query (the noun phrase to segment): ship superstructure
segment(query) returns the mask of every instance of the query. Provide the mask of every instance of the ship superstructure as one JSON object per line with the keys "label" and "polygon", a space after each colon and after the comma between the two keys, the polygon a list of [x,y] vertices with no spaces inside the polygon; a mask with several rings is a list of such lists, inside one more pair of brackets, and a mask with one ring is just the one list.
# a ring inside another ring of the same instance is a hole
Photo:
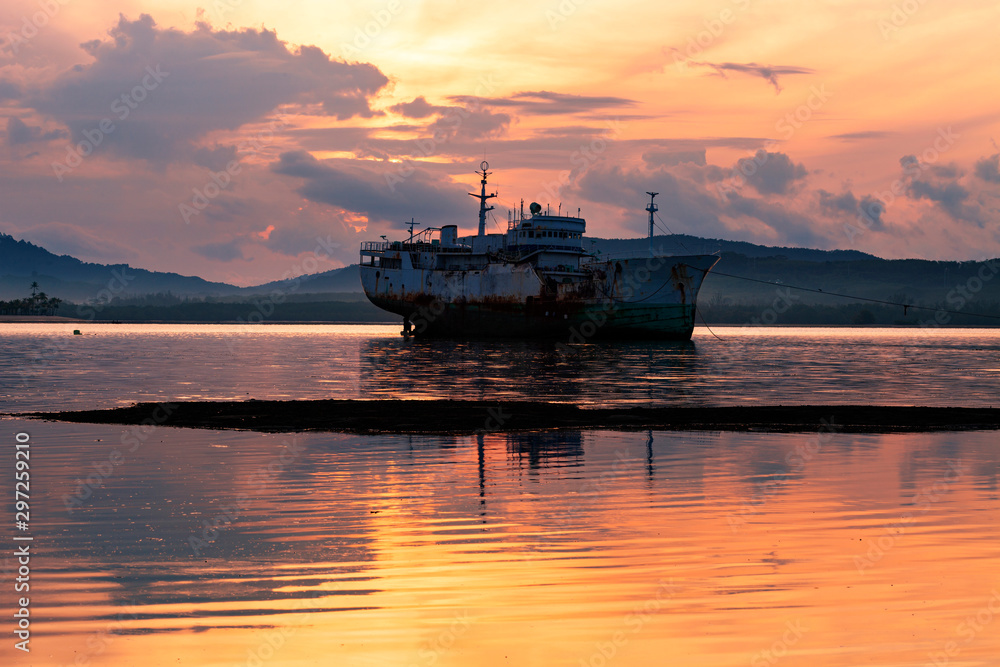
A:
{"label": "ship superstructure", "polygon": [[[704,277],[719,258],[713,254],[670,255],[649,251],[607,257],[587,252],[584,245],[585,219],[544,211],[538,203],[531,203],[529,216],[519,211],[508,220],[506,233],[486,234],[487,202],[497,195],[486,193],[489,164],[482,161],[480,193],[469,193],[480,200],[478,234],[459,237],[457,225],[424,228],[403,241],[364,242],[361,247],[360,273],[364,291],[373,304],[403,317],[404,335],[443,336],[562,337],[574,342],[603,337],[690,339],[694,324],[696,299]],[[650,230],[657,205],[649,204]]]}

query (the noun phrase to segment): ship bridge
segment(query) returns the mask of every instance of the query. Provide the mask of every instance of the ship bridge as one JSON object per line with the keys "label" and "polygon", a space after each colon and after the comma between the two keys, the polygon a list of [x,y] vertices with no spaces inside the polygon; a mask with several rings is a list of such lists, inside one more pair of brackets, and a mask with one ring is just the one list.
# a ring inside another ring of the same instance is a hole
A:
{"label": "ship bridge", "polygon": [[529,261],[539,269],[551,269],[574,272],[578,271],[581,257],[584,253],[583,246],[583,238],[586,228],[586,221],[581,217],[554,215],[543,213],[539,204],[533,202],[530,206],[531,215],[527,218],[522,213],[509,220],[507,230],[503,237],[507,254],[519,261]]}
{"label": "ship bridge", "polygon": [[544,215],[539,213],[523,219],[508,221],[507,241],[508,245],[532,245],[561,246],[569,248],[582,248],[586,224],[584,218],[555,215]]}
{"label": "ship bridge", "polygon": [[583,217],[545,213],[537,202],[529,204],[530,215],[525,216],[522,203],[520,211],[511,211],[506,231],[499,233],[486,233],[486,216],[494,207],[486,205],[488,200],[498,195],[486,193],[488,162],[481,163],[481,193],[468,193],[480,200],[479,230],[477,235],[459,237],[457,225],[430,227],[414,233],[414,221],[410,221],[410,237],[404,241],[388,241],[363,243],[361,247],[361,271],[380,272],[386,270],[479,271],[494,263],[529,264],[536,270],[568,276],[584,275],[579,264],[584,255],[583,238],[587,225]]}

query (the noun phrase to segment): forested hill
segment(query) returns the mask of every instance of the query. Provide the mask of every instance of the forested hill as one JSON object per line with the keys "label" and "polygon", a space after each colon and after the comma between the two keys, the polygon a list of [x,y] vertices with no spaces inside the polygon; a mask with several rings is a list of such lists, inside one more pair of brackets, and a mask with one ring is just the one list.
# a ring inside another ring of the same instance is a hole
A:
{"label": "forested hill", "polygon": [[[737,323],[751,320],[777,301],[783,323],[845,323],[870,321],[866,308],[875,316],[875,323],[916,323],[912,310],[835,297],[832,293],[961,311],[965,313],[1000,311],[1000,286],[998,262],[941,262],[915,259],[887,260],[854,250],[823,250],[767,246],[681,235],[653,237],[654,249],[681,254],[720,252],[721,259],[706,280],[698,301],[700,310],[709,322]],[[245,288],[172,273],[152,272],[124,264],[106,265],[83,262],[67,255],[56,255],[36,245],[0,233],[0,300],[26,298],[33,281],[46,296],[64,301],[57,314],[72,316],[84,305],[101,301],[101,318],[142,319],[227,320],[229,312],[250,313],[254,302],[271,294],[280,294],[284,305],[270,317],[299,320],[338,321],[378,320],[384,316],[362,296],[357,265]],[[609,256],[626,252],[649,251],[650,239],[587,239],[586,250]],[[994,324],[998,321],[951,318],[950,323]]]}
{"label": "forested hill", "polygon": [[211,294],[218,295],[236,292],[239,288],[224,283],[210,282],[201,278],[171,273],[149,271],[132,267],[127,264],[108,265],[84,262],[68,255],[57,255],[29,242],[16,240],[7,234],[0,234],[0,299],[24,298],[31,282],[37,282],[42,290],[65,301],[93,300],[103,290],[109,289],[116,294],[140,294],[171,291],[176,294]]}

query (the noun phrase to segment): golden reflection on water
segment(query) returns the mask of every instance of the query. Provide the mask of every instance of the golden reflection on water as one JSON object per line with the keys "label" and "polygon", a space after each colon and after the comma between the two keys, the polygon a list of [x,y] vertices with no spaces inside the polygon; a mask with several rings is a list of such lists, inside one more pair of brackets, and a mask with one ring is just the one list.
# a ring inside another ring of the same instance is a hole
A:
{"label": "golden reflection on water", "polygon": [[[64,504],[120,441],[122,428],[5,420],[4,431],[25,430],[32,433],[35,554],[32,573],[33,651],[28,659],[3,646],[4,663],[47,665],[593,665],[925,665],[941,651],[951,665],[993,665],[1000,649],[1000,543],[997,539],[997,432],[884,435],[724,433],[561,432],[463,437],[363,437],[332,434],[271,435],[159,428],[69,514]],[[191,537],[209,538],[194,552]],[[217,533],[202,532],[215,520]]]}

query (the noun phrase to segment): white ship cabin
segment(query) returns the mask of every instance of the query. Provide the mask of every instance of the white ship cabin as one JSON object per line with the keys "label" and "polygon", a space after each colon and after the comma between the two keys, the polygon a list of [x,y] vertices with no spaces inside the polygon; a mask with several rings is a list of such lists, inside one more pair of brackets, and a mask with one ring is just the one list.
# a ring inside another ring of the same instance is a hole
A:
{"label": "white ship cabin", "polygon": [[503,262],[514,263],[529,262],[539,269],[554,271],[578,269],[580,257],[584,254],[583,245],[585,222],[583,218],[554,215],[535,214],[530,217],[509,221],[507,233],[475,235],[458,237],[458,226],[450,225],[439,228],[427,228],[412,235],[405,241],[364,242],[361,248],[361,262],[363,266],[380,266],[384,269],[478,270],[490,263]]}
{"label": "white ship cabin", "polygon": [[487,200],[496,196],[485,192],[487,164],[483,162],[482,193],[469,193],[480,199],[479,234],[459,237],[457,225],[429,228],[413,234],[405,241],[364,242],[361,247],[361,268],[444,270],[479,270],[492,263],[530,263],[546,273],[578,273],[581,257],[585,255],[583,240],[586,224],[583,218],[543,213],[540,204],[531,203],[529,216],[519,213],[508,220],[506,233],[486,234],[486,213],[495,207],[485,205]]}

